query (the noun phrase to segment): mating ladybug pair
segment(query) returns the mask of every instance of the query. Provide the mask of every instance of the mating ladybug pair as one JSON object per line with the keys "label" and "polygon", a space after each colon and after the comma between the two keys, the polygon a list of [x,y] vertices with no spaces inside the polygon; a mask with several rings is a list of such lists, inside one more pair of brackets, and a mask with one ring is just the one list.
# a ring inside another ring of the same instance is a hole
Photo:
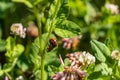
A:
{"label": "mating ladybug pair", "polygon": [[49,44],[48,51],[50,51],[55,47],[56,47],[58,43],[56,39],[55,38],[51,38],[49,41]]}

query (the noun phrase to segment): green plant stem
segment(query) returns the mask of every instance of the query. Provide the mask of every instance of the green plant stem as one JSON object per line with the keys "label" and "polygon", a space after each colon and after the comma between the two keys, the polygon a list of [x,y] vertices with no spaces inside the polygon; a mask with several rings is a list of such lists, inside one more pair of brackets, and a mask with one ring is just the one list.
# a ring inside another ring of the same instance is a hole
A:
{"label": "green plant stem", "polygon": [[40,14],[37,8],[35,6],[34,8],[34,13],[37,20],[38,27],[39,37],[39,42],[40,50],[40,54],[42,54],[42,48],[43,50],[42,41],[42,28],[41,23],[42,15],[42,11]]}
{"label": "green plant stem", "polygon": [[13,63],[11,67],[11,68],[4,70],[4,73],[8,76],[10,80],[12,80],[11,74],[10,76],[8,73],[8,72],[12,71],[15,66],[17,62],[17,59],[19,58],[16,58]]}
{"label": "green plant stem", "polygon": [[39,47],[40,45],[39,53],[41,56],[41,80],[44,80],[44,56],[42,42],[42,28],[41,24],[42,12],[40,15],[38,9],[36,8],[35,7],[34,11],[37,21],[39,34]]}
{"label": "green plant stem", "polygon": [[41,58],[41,80],[44,80],[44,62],[45,58],[44,54]]}
{"label": "green plant stem", "polygon": [[51,22],[50,28],[48,33],[47,38],[45,42],[44,51],[43,49],[44,54],[47,47],[49,39],[50,36],[53,30],[53,27],[56,20],[55,21],[57,14],[57,13],[59,9],[60,4],[60,0],[58,0],[57,3],[55,11],[53,15],[53,18]]}
{"label": "green plant stem", "polygon": [[47,47],[50,35],[51,35],[53,29],[54,21],[51,23],[50,29],[47,36],[45,43],[45,44],[43,52],[45,53],[45,51]]}
{"label": "green plant stem", "polygon": [[10,80],[12,79],[11,75],[7,72],[4,72]]}
{"label": "green plant stem", "polygon": [[47,38],[45,42],[44,48],[43,49],[42,40],[42,28],[41,23],[42,13],[40,14],[37,8],[34,8],[34,12],[36,17],[39,30],[39,42],[40,48],[39,52],[41,56],[41,80],[44,80],[44,65],[45,55],[45,51],[47,47],[49,39],[50,36],[53,30],[53,26],[55,22],[56,16],[59,9],[59,6],[60,0],[58,0],[57,3],[57,5],[55,11],[53,15],[54,15],[53,18],[52,22],[51,23],[50,28],[48,33]]}
{"label": "green plant stem", "polygon": [[[15,78],[14,77],[14,70],[13,69],[16,64],[17,60],[17,58],[13,61],[12,66],[10,71],[12,72],[10,73],[12,77],[11,79]],[[15,47],[17,43],[17,37],[18,36],[14,35],[14,42],[12,47],[13,47],[12,51],[14,52]]]}
{"label": "green plant stem", "polygon": [[39,33],[39,40],[40,50],[41,55],[42,53],[42,30],[41,21],[41,17],[39,17],[39,13],[35,12],[37,13],[37,20]]}

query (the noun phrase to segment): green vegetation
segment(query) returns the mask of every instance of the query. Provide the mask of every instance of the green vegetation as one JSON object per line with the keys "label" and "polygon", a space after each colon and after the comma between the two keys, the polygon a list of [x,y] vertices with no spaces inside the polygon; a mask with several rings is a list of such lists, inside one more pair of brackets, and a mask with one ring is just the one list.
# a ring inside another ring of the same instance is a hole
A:
{"label": "green vegetation", "polygon": [[119,29],[120,23],[120,7],[119,0],[88,0],[1,0],[0,3],[0,80],[106,80],[119,80],[120,78],[120,27]]}

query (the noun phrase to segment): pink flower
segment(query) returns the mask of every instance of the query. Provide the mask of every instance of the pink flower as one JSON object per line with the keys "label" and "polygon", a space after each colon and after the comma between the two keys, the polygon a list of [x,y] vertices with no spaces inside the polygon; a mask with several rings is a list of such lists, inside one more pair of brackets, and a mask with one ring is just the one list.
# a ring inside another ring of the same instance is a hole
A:
{"label": "pink flower", "polygon": [[5,80],[9,80],[10,79],[6,76],[5,75]]}
{"label": "pink flower", "polygon": [[53,80],[82,80],[84,76],[85,78],[86,74],[84,71],[83,71],[77,68],[70,67],[66,67],[65,65],[64,70],[63,72],[59,72],[54,75],[53,74],[53,78],[52,76]]}
{"label": "pink flower", "polygon": [[82,80],[84,76],[85,78],[86,74],[86,73],[78,68],[79,67],[74,66],[70,66],[70,67],[65,66],[63,61],[61,55],[59,55],[60,57],[60,61],[61,63],[64,67],[64,71],[60,72],[57,73],[52,76],[52,79],[55,80]]}
{"label": "pink flower", "polygon": [[13,23],[10,29],[12,33],[21,37],[21,38],[25,38],[26,36],[26,28],[23,28],[22,24],[20,23],[15,23],[14,25]]}
{"label": "pink flower", "polygon": [[82,38],[82,35],[79,36],[78,36],[71,38],[63,38],[62,41],[64,50],[65,49],[68,49],[66,50],[73,48],[71,49],[75,49],[79,43],[81,38]]}

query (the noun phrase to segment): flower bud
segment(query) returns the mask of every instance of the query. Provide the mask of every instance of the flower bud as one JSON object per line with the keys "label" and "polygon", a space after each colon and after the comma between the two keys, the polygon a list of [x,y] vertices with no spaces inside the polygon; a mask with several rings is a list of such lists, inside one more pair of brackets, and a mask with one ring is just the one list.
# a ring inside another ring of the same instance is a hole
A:
{"label": "flower bud", "polygon": [[29,22],[28,24],[27,31],[27,35],[33,37],[38,37],[38,29],[34,22]]}
{"label": "flower bud", "polygon": [[34,26],[29,26],[27,29],[27,35],[33,37],[38,37],[38,28]]}

